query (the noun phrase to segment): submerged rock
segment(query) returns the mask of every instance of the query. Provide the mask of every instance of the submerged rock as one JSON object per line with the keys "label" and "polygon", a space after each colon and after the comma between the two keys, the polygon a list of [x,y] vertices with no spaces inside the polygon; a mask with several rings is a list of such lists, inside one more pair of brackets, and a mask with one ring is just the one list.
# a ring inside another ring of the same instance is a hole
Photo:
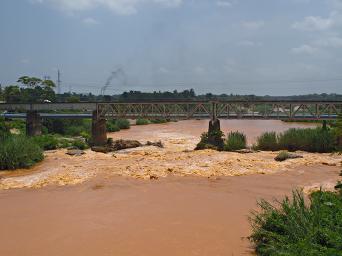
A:
{"label": "submerged rock", "polygon": [[146,142],[146,146],[155,146],[160,148],[164,148],[164,146],[161,141],[154,142],[148,141]]}
{"label": "submerged rock", "polygon": [[75,156],[79,156],[84,154],[86,153],[82,150],[76,149],[68,149],[66,153],[68,155]]}
{"label": "submerged rock", "polygon": [[284,160],[290,159],[303,158],[303,156],[298,154],[292,153],[290,153],[286,151],[281,151],[274,159],[277,161],[281,162],[282,161],[286,161]]}
{"label": "submerged rock", "polygon": [[135,140],[125,140],[119,139],[121,140],[114,140],[116,141],[110,140],[108,140],[108,142],[106,145],[102,146],[93,146],[91,149],[96,152],[106,153],[121,150],[126,149],[139,147],[143,146],[139,141]]}

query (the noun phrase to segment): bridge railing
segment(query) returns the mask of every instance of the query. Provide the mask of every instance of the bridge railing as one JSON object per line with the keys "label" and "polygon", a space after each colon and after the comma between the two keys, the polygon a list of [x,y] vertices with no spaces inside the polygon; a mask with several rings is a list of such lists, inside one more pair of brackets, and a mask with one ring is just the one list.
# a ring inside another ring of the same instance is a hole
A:
{"label": "bridge railing", "polygon": [[62,110],[76,110],[81,113],[87,112],[96,111],[98,117],[115,118],[142,118],[189,119],[213,118],[230,119],[283,119],[294,120],[298,119],[315,120],[323,120],[336,119],[338,115],[342,113],[342,101],[150,101],[146,102],[91,102],[69,103],[49,103],[27,104],[0,104],[0,110],[23,112],[33,110],[43,113],[44,111],[57,113]]}

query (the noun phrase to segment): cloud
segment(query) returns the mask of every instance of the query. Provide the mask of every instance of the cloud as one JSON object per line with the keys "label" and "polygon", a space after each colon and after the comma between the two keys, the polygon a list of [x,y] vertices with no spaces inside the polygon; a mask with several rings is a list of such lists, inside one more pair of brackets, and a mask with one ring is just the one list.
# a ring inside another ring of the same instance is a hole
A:
{"label": "cloud", "polygon": [[262,43],[253,41],[247,40],[243,40],[239,42],[238,43],[239,46],[250,47],[254,47],[261,46],[261,44]]}
{"label": "cloud", "polygon": [[24,58],[20,60],[20,63],[25,64],[31,63],[30,62],[30,60],[26,58]]}
{"label": "cloud", "polygon": [[217,6],[224,7],[230,7],[236,3],[236,0],[218,0],[216,3]]}
{"label": "cloud", "polygon": [[90,25],[96,25],[100,23],[95,19],[91,17],[86,17],[88,18],[85,18],[81,21],[85,24]]}
{"label": "cloud", "polygon": [[319,16],[309,16],[304,18],[304,20],[300,22],[296,22],[291,26],[295,29],[300,30],[311,31],[315,31],[326,30],[332,27],[334,23],[330,16],[329,18],[326,18],[326,19]]}
{"label": "cloud", "polygon": [[265,24],[264,21],[245,21],[241,23],[241,26],[246,29],[255,30],[262,28]]}
{"label": "cloud", "polygon": [[292,53],[297,54],[307,54],[311,55],[317,52],[318,50],[318,49],[307,44],[305,44],[301,46],[296,48],[292,48],[291,51]]}
{"label": "cloud", "polygon": [[144,3],[152,3],[160,5],[167,7],[177,7],[182,4],[183,0],[30,0],[31,3],[42,4],[47,4],[53,6],[62,10],[70,13],[83,11],[93,9],[98,7],[107,8],[118,14],[125,15],[133,14],[137,12],[137,5]]}
{"label": "cloud", "polygon": [[325,37],[314,42],[315,45],[323,47],[341,48],[342,48],[342,38],[334,36],[335,37]]}

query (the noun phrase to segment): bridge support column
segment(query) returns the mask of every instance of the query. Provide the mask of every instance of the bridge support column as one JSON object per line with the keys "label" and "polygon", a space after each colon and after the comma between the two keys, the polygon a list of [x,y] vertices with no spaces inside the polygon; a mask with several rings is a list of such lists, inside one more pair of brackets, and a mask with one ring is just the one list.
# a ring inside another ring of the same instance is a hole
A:
{"label": "bridge support column", "polygon": [[41,135],[42,133],[42,129],[41,118],[38,112],[36,111],[27,111],[26,122],[26,132],[27,136],[34,136]]}
{"label": "bridge support column", "polygon": [[106,124],[106,119],[97,115],[97,111],[95,110],[92,115],[92,138],[91,140],[93,145],[96,146],[101,146],[106,144],[107,143]]}
{"label": "bridge support column", "polygon": [[224,141],[222,137],[222,132],[220,128],[220,120],[216,118],[209,121],[208,136],[208,144],[210,144],[216,146],[219,150],[223,150],[224,145]]}

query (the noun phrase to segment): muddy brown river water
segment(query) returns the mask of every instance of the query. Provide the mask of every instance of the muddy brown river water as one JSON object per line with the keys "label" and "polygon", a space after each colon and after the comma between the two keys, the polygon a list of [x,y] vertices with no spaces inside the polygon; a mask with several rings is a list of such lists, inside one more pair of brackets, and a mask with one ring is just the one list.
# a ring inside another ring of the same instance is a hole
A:
{"label": "muddy brown river water", "polygon": [[[108,134],[112,138],[137,139],[143,142],[150,140],[161,140],[166,148],[146,147],[109,154],[94,153],[88,150],[85,155],[77,157],[67,156],[64,150],[46,152],[46,159],[32,169],[13,172],[1,172],[0,177],[0,255],[124,255],[173,255],[253,255],[253,250],[247,238],[250,233],[250,227],[247,218],[251,210],[256,208],[256,200],[263,198],[271,200],[289,194],[293,188],[302,188],[308,192],[321,186],[325,189],[331,189],[337,181],[342,159],[339,155],[302,153],[304,158],[278,163],[273,160],[277,152],[262,152],[247,154],[207,151],[196,152],[192,151],[201,133],[207,129],[207,121],[193,121],[143,126],[134,126],[129,130]],[[222,121],[222,129],[225,133],[231,130],[245,131],[250,145],[260,133],[267,130],[283,131],[290,127],[307,126],[307,124],[284,123],[276,121]]]}

